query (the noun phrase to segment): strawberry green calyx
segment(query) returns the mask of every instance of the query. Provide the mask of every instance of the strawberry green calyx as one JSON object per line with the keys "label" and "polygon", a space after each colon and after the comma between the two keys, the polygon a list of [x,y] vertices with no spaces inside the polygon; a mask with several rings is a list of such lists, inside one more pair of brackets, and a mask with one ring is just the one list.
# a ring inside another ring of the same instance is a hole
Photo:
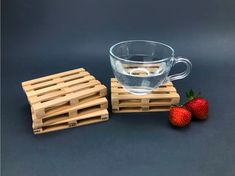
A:
{"label": "strawberry green calyx", "polygon": [[195,95],[193,90],[191,89],[190,91],[186,92],[186,96],[188,100],[189,101],[199,97],[201,97],[201,93],[200,92],[196,94],[198,95]]}
{"label": "strawberry green calyx", "polygon": [[190,91],[186,92],[186,97],[187,97],[189,101],[194,99],[195,97],[194,98],[194,93],[192,89]]}

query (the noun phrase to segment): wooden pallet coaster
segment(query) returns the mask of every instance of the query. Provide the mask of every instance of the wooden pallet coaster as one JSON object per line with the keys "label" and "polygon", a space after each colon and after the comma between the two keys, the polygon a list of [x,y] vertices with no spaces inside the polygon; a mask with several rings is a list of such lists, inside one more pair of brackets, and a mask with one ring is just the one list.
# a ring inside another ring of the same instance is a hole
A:
{"label": "wooden pallet coaster", "polygon": [[[66,129],[67,125],[74,126],[81,126],[79,125],[74,125],[77,118],[78,119],[84,117],[92,118],[91,114],[107,109],[108,105],[107,100],[105,97],[107,93],[107,88],[97,80],[84,69],[80,68],[78,69],[72,70],[65,72],[39,78],[24,82],[22,84],[23,89],[27,96],[29,102],[31,106],[32,117],[33,123],[33,129],[40,132],[36,133],[46,132],[49,130],[37,130],[43,128],[52,129],[48,126],[52,126],[66,123]],[[100,115],[101,119],[89,121],[90,122],[103,121],[103,115]],[[71,119],[75,119],[74,121],[69,120]],[[85,121],[84,119],[81,120]]]}
{"label": "wooden pallet coaster", "polygon": [[116,78],[111,78],[111,94],[112,108],[112,112],[117,113],[139,112],[152,112],[165,111],[169,111],[171,105],[178,104],[180,100],[180,97],[176,90],[171,82],[166,83],[157,88],[150,93],[146,95],[134,95],[126,91],[120,84],[117,80]]}
{"label": "wooden pallet coaster", "polygon": [[83,116],[86,114],[90,115],[89,114],[100,110],[107,109],[108,105],[108,102],[106,98],[102,97],[102,98],[95,99],[85,103],[72,105],[64,106],[58,110],[59,109],[54,109],[47,112],[44,117],[39,119],[35,117],[35,113],[32,113],[33,127],[33,129],[40,128],[46,126],[50,126],[56,124],[62,123],[67,120],[68,120],[68,123],[72,123],[74,122],[70,120],[72,119],[81,117],[79,116]]}
{"label": "wooden pallet coaster", "polygon": [[[71,119],[67,120],[64,120],[58,123],[54,123],[53,125],[47,126],[46,126],[39,128],[33,130],[34,134],[41,134],[56,131],[71,128],[86,125],[101,122],[107,121],[109,119],[108,115],[108,111],[106,109],[97,111],[87,114],[83,115],[79,117],[75,117]],[[70,123],[71,122],[73,123]]]}
{"label": "wooden pallet coaster", "polygon": [[32,112],[35,114],[35,117],[40,119],[46,115],[50,111],[59,111],[62,109],[67,108],[73,105],[80,103],[80,104],[100,97],[104,97],[107,93],[106,87],[103,85],[87,72],[82,68],[48,76],[28,81],[22,83],[22,86],[26,94],[31,107]]}

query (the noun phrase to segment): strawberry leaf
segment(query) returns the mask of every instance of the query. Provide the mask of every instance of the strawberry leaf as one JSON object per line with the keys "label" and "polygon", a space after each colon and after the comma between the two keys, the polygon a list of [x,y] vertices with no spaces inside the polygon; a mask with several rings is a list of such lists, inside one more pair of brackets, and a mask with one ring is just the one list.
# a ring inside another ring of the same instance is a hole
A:
{"label": "strawberry leaf", "polygon": [[189,93],[190,93],[190,96],[194,97],[194,93],[192,89],[191,89]]}
{"label": "strawberry leaf", "polygon": [[186,97],[187,97],[189,101],[193,99],[194,99],[194,93],[192,89],[188,92],[186,92]]}
{"label": "strawberry leaf", "polygon": [[188,98],[190,96],[188,91],[187,93],[186,91],[186,97]]}

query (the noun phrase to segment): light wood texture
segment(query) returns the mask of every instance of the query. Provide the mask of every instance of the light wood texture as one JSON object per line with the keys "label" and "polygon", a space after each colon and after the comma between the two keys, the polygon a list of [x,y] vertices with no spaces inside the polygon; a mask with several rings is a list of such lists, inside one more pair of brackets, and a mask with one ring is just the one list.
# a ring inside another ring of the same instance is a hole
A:
{"label": "light wood texture", "polygon": [[117,113],[138,112],[152,112],[165,111],[169,111],[170,107],[171,106],[179,103],[180,99],[180,97],[176,90],[171,82],[166,83],[158,88],[154,90],[150,93],[146,95],[134,95],[126,91],[118,82],[116,78],[112,78],[111,81],[111,94],[112,108],[112,112]]}
{"label": "light wood texture", "polygon": [[[81,126],[76,124],[82,120],[84,125],[90,123],[94,122],[95,123],[104,120],[105,115],[98,115],[102,112],[103,113],[107,111],[108,103],[106,98],[107,90],[105,86],[103,85],[91,75],[83,68],[73,70],[55,74],[23,82],[22,85],[23,89],[27,96],[29,102],[31,106],[33,125],[32,124],[35,134],[46,133],[44,132],[54,131],[54,129],[63,129],[68,127],[66,126]],[[86,123],[85,118],[90,118]]]}
{"label": "light wood texture", "polygon": [[72,123],[69,123],[69,121],[63,121],[63,123],[56,123],[50,126],[46,126],[41,128],[35,129],[33,130],[34,134],[41,134],[56,131],[64,129],[66,129],[81,126],[96,123],[106,121],[109,119],[108,111],[105,108],[104,110],[100,110],[83,116],[78,117],[80,118],[74,117],[76,118],[72,119]]}

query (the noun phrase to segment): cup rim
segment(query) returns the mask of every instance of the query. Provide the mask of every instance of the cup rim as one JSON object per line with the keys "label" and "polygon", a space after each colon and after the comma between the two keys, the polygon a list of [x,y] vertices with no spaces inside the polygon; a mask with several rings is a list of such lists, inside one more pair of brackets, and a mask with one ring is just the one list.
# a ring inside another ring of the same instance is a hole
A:
{"label": "cup rim", "polygon": [[[150,40],[125,40],[127,41],[122,41],[115,44],[110,47],[109,52],[111,56],[119,60],[126,61],[124,62],[139,63],[156,63],[165,61],[169,59],[170,58],[174,57],[174,53],[175,53],[174,49],[170,46],[161,42],[152,41]],[[164,58],[159,60],[153,61],[136,61],[124,59],[117,56],[111,51],[117,46],[124,43],[129,43],[131,42],[143,42],[150,43],[159,44],[166,47],[172,51],[170,52],[172,52],[170,57]]]}

